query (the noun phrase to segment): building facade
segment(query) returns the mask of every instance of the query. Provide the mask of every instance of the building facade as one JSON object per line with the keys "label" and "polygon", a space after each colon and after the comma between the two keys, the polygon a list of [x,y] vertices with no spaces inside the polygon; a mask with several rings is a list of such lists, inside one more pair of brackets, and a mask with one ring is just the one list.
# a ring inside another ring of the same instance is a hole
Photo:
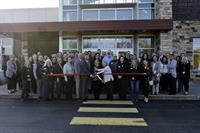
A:
{"label": "building facade", "polygon": [[[60,32],[60,46],[59,46],[61,53],[69,50],[94,51],[98,49],[102,49],[102,51],[112,50],[114,54],[119,54],[120,52],[124,52],[137,53],[138,56],[140,52],[146,52],[150,54],[155,51],[161,50],[168,51],[172,51],[171,40],[166,37],[172,34],[169,30],[172,30],[172,8],[170,0],[161,0],[157,1],[151,0],[60,0],[60,11],[59,16],[60,21],[69,22],[88,22],[88,25],[92,24],[97,25],[96,29],[91,29],[83,31],[71,33],[66,31]],[[141,27],[145,22],[147,26],[148,25],[152,24],[151,28]],[[118,23],[123,23],[121,28],[115,28]],[[98,28],[104,24],[105,28]],[[132,25],[128,28],[122,28],[128,26],[126,25]],[[111,22],[109,26],[107,22]],[[166,20],[168,23],[165,25]],[[136,24],[131,24],[131,22]],[[162,26],[159,24],[162,23]]]}
{"label": "building facade", "polygon": [[[57,19],[51,22],[44,20],[36,23],[34,22],[27,22],[19,23],[8,22],[0,23],[0,36],[14,34],[23,40],[22,42],[18,41],[18,45],[22,44],[22,47],[17,49],[24,51],[20,53],[26,56],[34,52],[38,49],[46,54],[52,53],[56,51],[64,52],[71,51],[95,51],[100,48],[103,51],[112,50],[114,54],[118,55],[119,53],[124,52],[136,53],[138,55],[142,52],[146,52],[150,54],[153,52],[163,51],[164,53],[175,52],[176,54],[185,53],[190,57],[194,71],[200,71],[200,1],[196,0],[119,0],[60,0],[60,3],[57,14]],[[41,39],[40,43],[32,43],[36,40],[41,37],[46,35],[46,39]],[[52,43],[41,48],[42,44],[49,39]],[[15,46],[16,45],[15,38],[12,38]],[[45,51],[48,46],[49,53]],[[50,49],[49,46],[56,46]]]}

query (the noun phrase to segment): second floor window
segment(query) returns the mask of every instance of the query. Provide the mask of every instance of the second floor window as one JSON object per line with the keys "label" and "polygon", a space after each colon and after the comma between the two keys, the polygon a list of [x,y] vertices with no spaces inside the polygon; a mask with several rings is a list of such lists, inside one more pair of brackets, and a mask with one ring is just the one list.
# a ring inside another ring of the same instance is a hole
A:
{"label": "second floor window", "polygon": [[86,9],[82,10],[82,20],[85,21],[89,21],[106,20],[133,20],[134,18],[134,9],[132,8],[106,8],[108,9],[104,8],[106,9]]}
{"label": "second floor window", "polygon": [[143,20],[154,19],[155,17],[154,18],[155,11],[154,13],[155,8],[154,1],[152,0],[140,0],[139,4],[138,5],[139,10],[138,8],[138,10],[139,14],[138,12],[139,18],[139,19]]}
{"label": "second floor window", "polygon": [[63,0],[63,4],[66,5],[77,5],[77,0]]}

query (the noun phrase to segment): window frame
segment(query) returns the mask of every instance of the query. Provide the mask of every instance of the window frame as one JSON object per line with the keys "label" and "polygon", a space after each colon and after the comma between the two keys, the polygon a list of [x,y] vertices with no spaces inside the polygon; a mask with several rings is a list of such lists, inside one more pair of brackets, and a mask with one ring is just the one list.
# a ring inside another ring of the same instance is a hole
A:
{"label": "window frame", "polygon": [[[63,10],[63,21],[78,21],[78,11],[76,10]],[[66,12],[76,12],[76,19],[74,20],[66,20],[64,16],[65,16],[64,13]]]}
{"label": "window frame", "polygon": [[[62,39],[62,51],[78,51],[79,47],[79,45],[78,38],[76,37],[65,37],[65,35]],[[72,48],[66,49],[64,47],[64,40],[66,40],[67,39],[72,39],[77,41],[76,48]]]}
{"label": "window frame", "polygon": [[[150,20],[155,19],[156,15],[155,10],[156,12],[155,8],[156,9],[155,5],[156,7],[156,2],[153,0],[150,1],[152,2],[142,2],[138,1],[137,8],[137,12],[138,20]],[[140,16],[140,10],[151,10],[151,15],[154,15],[150,17],[152,18],[148,19],[141,19]],[[139,5],[141,4],[154,4],[154,5],[153,9],[152,7],[150,8],[140,8]],[[153,13],[152,14],[152,12],[153,12]]]}
{"label": "window frame", "polygon": [[77,6],[78,4],[78,0],[74,0],[72,1],[77,1],[76,4],[64,4],[66,3],[64,2],[68,0],[61,0],[63,1],[63,6]]}
{"label": "window frame", "polygon": [[[117,19],[117,14],[118,16],[117,11],[120,10],[131,10],[132,14],[130,15],[132,16],[131,20],[134,20],[136,18],[135,15],[135,7],[131,7],[133,8],[102,8],[88,9],[82,9],[81,13],[82,12],[81,16],[82,14],[82,21],[91,21],[89,20],[84,20],[83,17],[83,12],[87,10],[93,10],[98,11],[98,19],[96,20],[90,20],[93,21],[106,21],[119,20],[125,20],[125,19]],[[108,19],[110,20],[105,19],[105,20],[104,19],[100,19],[100,11],[102,11],[103,10],[114,10],[115,14],[114,13],[115,17],[114,19]],[[127,19],[126,20],[130,20],[131,19]]]}
{"label": "window frame", "polygon": [[[195,55],[196,55],[200,56],[200,52],[198,53],[199,52],[195,52],[195,48],[199,48],[200,50],[200,43],[199,44],[199,46],[195,47],[194,46],[194,39],[199,39],[199,42],[200,42],[200,37],[193,37],[192,47],[194,48],[192,48],[193,52],[193,58],[192,56],[193,62],[193,70],[195,70],[199,72],[200,72],[200,68],[196,68],[194,67],[195,63],[194,61],[195,61],[194,57],[195,59]],[[199,65],[198,67],[200,67]]]}
{"label": "window frame", "polygon": [[[156,46],[155,48],[156,44],[156,38],[155,40],[156,36],[152,34],[140,34],[142,35],[138,35],[137,44],[137,56],[138,58],[140,54],[140,50],[154,50],[155,51]],[[140,48],[139,43],[139,39],[141,38],[153,38],[153,42],[152,40],[153,44],[153,47],[151,48]],[[149,56],[151,56],[150,54]]]}
{"label": "window frame", "polygon": [[[118,55],[118,52],[123,51],[130,51],[130,53],[133,53],[135,48],[134,35],[126,34],[128,35],[83,35],[82,38],[82,45],[81,47],[83,52],[85,51],[89,51],[87,50],[94,52],[100,47],[96,48],[84,48],[83,46],[84,40],[83,42],[84,38],[97,38],[99,39],[109,37],[107,38],[112,37],[115,39],[115,48],[111,49],[112,48],[101,48],[102,51],[106,51],[109,50],[113,51],[113,53]],[[131,39],[132,43],[132,47],[130,48],[117,48],[117,37],[129,37],[133,39]]]}

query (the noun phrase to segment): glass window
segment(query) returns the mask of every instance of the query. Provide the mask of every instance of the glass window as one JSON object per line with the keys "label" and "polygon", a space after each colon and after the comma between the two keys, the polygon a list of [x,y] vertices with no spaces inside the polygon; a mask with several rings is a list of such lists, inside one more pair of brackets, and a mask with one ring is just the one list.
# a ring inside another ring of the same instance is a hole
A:
{"label": "glass window", "polygon": [[101,4],[114,3],[132,3],[137,1],[135,0],[83,0],[83,3],[86,4]]}
{"label": "glass window", "polygon": [[83,14],[82,18],[83,16],[82,20],[88,21],[93,20],[98,20],[98,10],[83,10]]}
{"label": "glass window", "polygon": [[117,48],[132,48],[133,47],[132,44],[132,37],[117,37]]}
{"label": "glass window", "polygon": [[154,17],[153,18],[154,14],[154,13],[152,9],[140,9],[139,12],[139,19],[145,20],[149,19],[153,19]]}
{"label": "glass window", "polygon": [[153,3],[155,1],[153,0],[139,0],[139,3]]}
{"label": "glass window", "polygon": [[90,38],[84,38],[83,41],[83,48],[86,49],[98,48],[99,40],[98,38],[94,38],[88,37]]}
{"label": "glass window", "polygon": [[86,4],[98,4],[99,2],[99,0],[84,0],[83,3]]}
{"label": "glass window", "polygon": [[115,10],[100,10],[100,20],[115,20]]}
{"label": "glass window", "polygon": [[104,3],[115,3],[115,0],[104,0]]}
{"label": "glass window", "polygon": [[2,44],[3,51],[2,52],[1,50],[2,54],[7,55],[13,55],[13,38],[0,38],[0,44]]}
{"label": "glass window", "polygon": [[63,13],[64,21],[77,21],[77,11],[64,11]]}
{"label": "glass window", "polygon": [[139,39],[139,48],[152,48],[153,46],[153,39],[150,37],[151,38],[147,37],[143,37],[145,38],[142,37],[140,38]]}
{"label": "glass window", "polygon": [[133,46],[132,42],[133,43],[131,35],[129,38],[129,36],[125,37],[112,36],[110,37],[84,37],[83,40],[83,50],[92,50],[96,49],[109,50],[116,50],[116,48],[121,49],[125,49],[134,47]]}
{"label": "glass window", "polygon": [[63,6],[63,10],[77,10],[77,6],[69,5],[71,6]]}
{"label": "glass window", "polygon": [[193,38],[193,51],[194,55],[193,59],[194,65],[194,69],[200,71],[200,38]]}
{"label": "glass window", "polygon": [[150,4],[152,3],[148,4],[139,4],[139,8],[142,8],[145,9],[143,8],[148,9],[154,8],[154,4]]}
{"label": "glass window", "polygon": [[71,50],[78,49],[78,40],[74,38],[64,38],[63,41],[63,49],[66,50]]}
{"label": "glass window", "polygon": [[152,37],[139,37],[139,54],[142,52],[148,53],[150,56],[154,50],[154,38]]}
{"label": "glass window", "polygon": [[64,0],[63,3],[65,5],[76,5],[77,4],[77,0]]}
{"label": "glass window", "polygon": [[110,49],[115,48],[115,43],[116,45],[115,38],[110,37],[106,37],[104,38],[100,38],[99,43],[99,48],[103,48]]}
{"label": "glass window", "polygon": [[117,9],[117,20],[131,20],[135,17],[133,17],[133,13],[132,9]]}

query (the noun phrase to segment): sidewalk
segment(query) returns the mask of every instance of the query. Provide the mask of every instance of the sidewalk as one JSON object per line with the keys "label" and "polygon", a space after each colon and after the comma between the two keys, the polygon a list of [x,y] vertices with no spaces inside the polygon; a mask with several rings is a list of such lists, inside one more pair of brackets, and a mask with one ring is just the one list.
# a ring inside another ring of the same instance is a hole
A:
{"label": "sidewalk", "polygon": [[[162,94],[156,95],[150,95],[150,100],[200,100],[200,81],[198,80],[194,80],[190,81],[190,90],[189,95],[185,95],[181,94],[173,95]],[[21,94],[21,90],[17,89],[19,90],[14,94],[8,94],[7,87],[7,85],[1,85],[0,88],[0,98],[9,99],[19,99]],[[38,95],[34,94],[32,94],[31,93],[30,98],[38,98]],[[93,98],[93,97],[92,93],[90,96],[89,94],[89,98]],[[101,98],[105,98],[105,95],[101,95]],[[117,98],[117,95],[114,95],[114,98]],[[144,98],[143,97],[141,94],[140,99]]]}

